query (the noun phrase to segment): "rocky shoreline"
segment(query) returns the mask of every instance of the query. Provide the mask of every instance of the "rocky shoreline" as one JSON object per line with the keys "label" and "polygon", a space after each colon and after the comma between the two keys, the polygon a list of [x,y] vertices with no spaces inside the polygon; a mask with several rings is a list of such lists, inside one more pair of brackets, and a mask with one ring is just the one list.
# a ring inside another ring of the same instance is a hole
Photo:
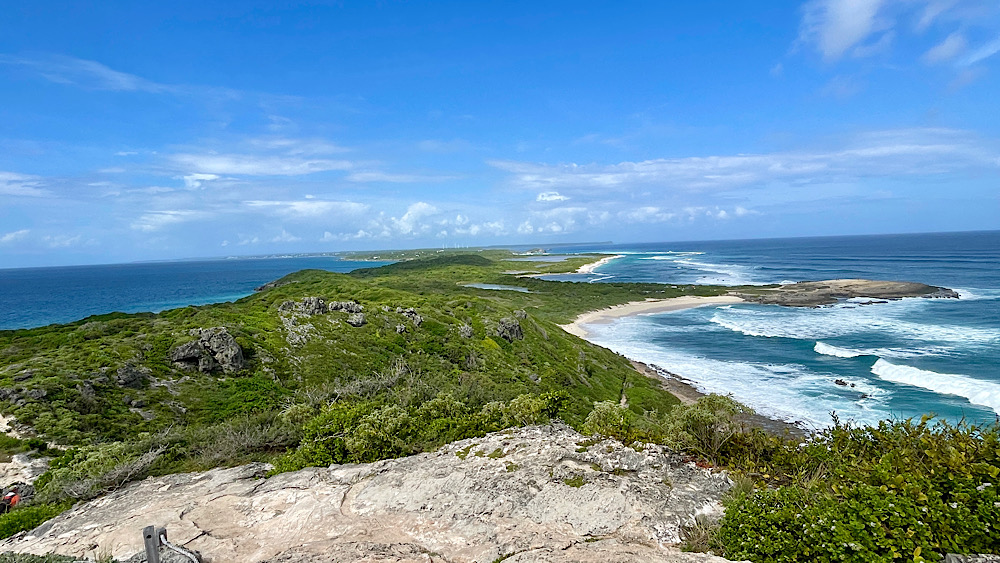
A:
{"label": "rocky shoreline", "polygon": [[824,281],[802,282],[782,285],[775,287],[743,287],[730,291],[729,294],[740,298],[747,302],[797,307],[814,307],[834,304],[847,299],[862,298],[887,301],[905,298],[960,298],[959,294],[951,289],[913,282],[882,281],[861,279],[838,279]]}

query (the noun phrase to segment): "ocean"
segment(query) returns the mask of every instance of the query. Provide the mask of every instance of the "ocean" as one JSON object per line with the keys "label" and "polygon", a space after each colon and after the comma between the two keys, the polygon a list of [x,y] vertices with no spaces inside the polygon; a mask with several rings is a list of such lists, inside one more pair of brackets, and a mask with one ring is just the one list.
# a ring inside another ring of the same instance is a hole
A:
{"label": "ocean", "polygon": [[256,287],[302,269],[321,269],[336,272],[347,272],[360,268],[381,266],[389,262],[350,261],[330,256],[307,256],[301,257],[238,258],[211,260],[171,261],[84,266],[8,269],[0,269],[0,329],[28,328],[75,321],[91,315],[119,312],[132,313],[150,311],[155,312],[184,306],[233,301],[251,294]]}
{"label": "ocean", "polygon": [[857,299],[822,308],[797,308],[749,304],[724,305],[625,318],[609,324],[588,325],[590,340],[630,358],[653,364],[690,380],[700,391],[731,394],[763,414],[818,429],[832,424],[832,412],[842,420],[869,423],[888,418],[902,419],[932,413],[951,422],[995,423],[1000,409],[1000,231],[980,232],[617,245],[576,248],[574,252],[598,251],[624,255],[589,273],[549,276],[563,281],[741,285],[844,278],[914,281],[956,289],[961,299],[905,299],[876,304]]}

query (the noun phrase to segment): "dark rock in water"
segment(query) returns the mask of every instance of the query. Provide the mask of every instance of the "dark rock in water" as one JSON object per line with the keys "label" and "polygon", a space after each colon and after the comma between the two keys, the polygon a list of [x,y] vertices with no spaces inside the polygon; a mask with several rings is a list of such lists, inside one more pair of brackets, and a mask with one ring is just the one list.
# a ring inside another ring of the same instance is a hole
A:
{"label": "dark rock in water", "polygon": [[353,313],[349,315],[346,321],[349,325],[356,327],[360,327],[366,324],[366,316],[362,313]]}
{"label": "dark rock in water", "polygon": [[841,386],[845,386],[845,387],[849,385],[845,380],[839,379],[837,379],[833,382],[837,385]]}
{"label": "dark rock in water", "polygon": [[206,329],[193,329],[190,333],[194,336],[199,336],[197,340],[180,345],[171,352],[171,359],[179,368],[192,370],[196,369],[206,374],[220,367],[225,373],[233,373],[243,368],[245,360],[240,346],[224,327],[215,327]]}
{"label": "dark rock in water", "polygon": [[513,318],[508,317],[502,319],[498,322],[497,331],[498,336],[510,342],[523,339],[523,330],[518,320]]}
{"label": "dark rock in water", "polygon": [[340,311],[350,313],[361,313],[364,309],[362,305],[354,301],[338,301],[329,303],[328,310],[331,312]]}

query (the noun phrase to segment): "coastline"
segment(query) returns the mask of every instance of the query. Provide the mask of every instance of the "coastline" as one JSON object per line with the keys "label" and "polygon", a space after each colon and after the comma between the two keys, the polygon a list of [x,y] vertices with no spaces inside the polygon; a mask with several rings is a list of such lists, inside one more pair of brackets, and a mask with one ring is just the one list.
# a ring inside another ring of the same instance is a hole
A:
{"label": "coastline", "polygon": [[[695,388],[692,381],[654,365],[645,363],[637,360],[629,359],[634,369],[639,373],[659,382],[662,387],[680,400],[683,405],[693,404],[699,399],[708,395]],[[786,434],[798,438],[806,438],[811,433],[806,429],[793,423],[759,414],[741,416],[741,421],[751,427],[759,428],[771,434],[781,436]]]}
{"label": "coastline", "polygon": [[684,296],[666,299],[652,299],[630,302],[595,311],[583,313],[567,325],[558,325],[568,333],[586,339],[589,333],[583,325],[592,324],[606,324],[625,317],[646,314],[650,314],[674,311],[710,305],[727,304],[732,304],[744,302],[742,298],[728,295],[706,297],[696,296]]}
{"label": "coastline", "polygon": [[620,254],[616,254],[618,255],[606,256],[596,261],[584,265],[578,268],[575,273],[580,274],[591,274],[599,267],[617,259],[624,257],[626,255]]}

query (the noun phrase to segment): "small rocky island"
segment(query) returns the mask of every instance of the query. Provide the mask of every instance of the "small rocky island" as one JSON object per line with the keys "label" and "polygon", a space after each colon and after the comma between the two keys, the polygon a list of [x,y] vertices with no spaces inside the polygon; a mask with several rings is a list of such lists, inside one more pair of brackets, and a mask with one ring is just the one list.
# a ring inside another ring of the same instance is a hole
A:
{"label": "small rocky island", "polygon": [[765,286],[757,288],[746,287],[731,291],[730,294],[739,297],[748,302],[799,307],[814,307],[834,304],[845,299],[860,298],[883,300],[893,300],[916,297],[929,298],[959,298],[959,294],[951,289],[912,282],[881,281],[861,279],[837,279],[828,281],[801,282],[776,286]]}

